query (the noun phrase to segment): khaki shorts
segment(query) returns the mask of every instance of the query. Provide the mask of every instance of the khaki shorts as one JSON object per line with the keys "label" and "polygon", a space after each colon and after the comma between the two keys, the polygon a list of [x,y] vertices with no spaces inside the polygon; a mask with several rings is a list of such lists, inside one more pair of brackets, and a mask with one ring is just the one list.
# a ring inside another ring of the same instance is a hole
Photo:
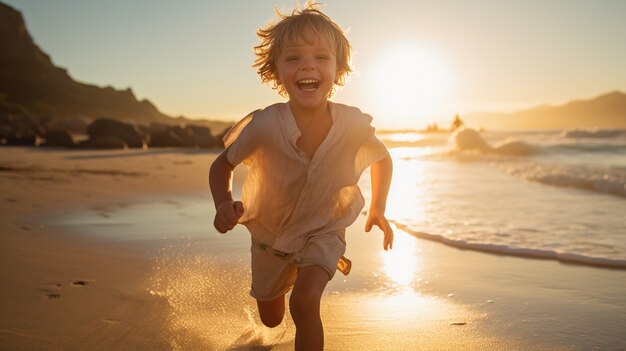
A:
{"label": "khaki shorts", "polygon": [[286,254],[273,250],[271,246],[263,244],[253,239],[251,249],[252,287],[250,291],[251,296],[260,301],[271,301],[287,293],[293,286],[297,277],[298,270],[303,267],[314,265],[319,265],[327,272],[330,280],[334,276],[338,261],[346,251],[345,236],[345,230],[334,232],[311,237],[303,249],[293,254]]}

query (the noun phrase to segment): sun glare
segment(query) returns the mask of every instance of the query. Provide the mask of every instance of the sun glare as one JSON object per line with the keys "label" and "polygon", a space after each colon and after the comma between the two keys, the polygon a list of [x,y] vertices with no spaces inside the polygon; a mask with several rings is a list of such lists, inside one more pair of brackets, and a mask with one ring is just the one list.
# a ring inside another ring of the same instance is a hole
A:
{"label": "sun glare", "polygon": [[411,286],[414,281],[417,268],[419,265],[417,258],[415,239],[404,232],[400,230],[396,229],[396,233],[394,241],[394,247],[392,251],[382,251],[384,266],[384,270],[386,274],[399,288],[411,290]]}
{"label": "sun glare", "polygon": [[444,57],[436,52],[421,48],[416,45],[396,45],[385,52],[376,60],[376,65],[373,70],[370,87],[380,109],[387,112],[389,119],[403,124],[414,123],[417,117],[431,117],[442,112],[451,89],[451,76]]}

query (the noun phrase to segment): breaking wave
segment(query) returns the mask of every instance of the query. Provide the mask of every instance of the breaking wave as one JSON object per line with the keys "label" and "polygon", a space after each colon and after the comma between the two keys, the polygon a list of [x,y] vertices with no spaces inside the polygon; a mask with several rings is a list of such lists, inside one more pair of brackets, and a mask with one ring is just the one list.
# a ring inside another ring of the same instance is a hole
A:
{"label": "breaking wave", "polygon": [[602,193],[626,197],[626,170],[620,168],[610,167],[604,168],[574,165],[557,165],[534,162],[526,163],[504,164],[501,167],[506,173],[521,177],[527,180],[555,186],[582,189]]}
{"label": "breaking wave", "polygon": [[510,138],[502,142],[495,146],[491,146],[476,130],[469,128],[463,128],[452,133],[449,139],[449,145],[452,152],[466,152],[468,151],[479,152],[487,154],[495,154],[517,156],[527,156],[540,152],[540,148],[522,141]]}
{"label": "breaking wave", "polygon": [[574,130],[563,131],[560,135],[564,138],[615,138],[626,137],[626,129],[576,129]]}

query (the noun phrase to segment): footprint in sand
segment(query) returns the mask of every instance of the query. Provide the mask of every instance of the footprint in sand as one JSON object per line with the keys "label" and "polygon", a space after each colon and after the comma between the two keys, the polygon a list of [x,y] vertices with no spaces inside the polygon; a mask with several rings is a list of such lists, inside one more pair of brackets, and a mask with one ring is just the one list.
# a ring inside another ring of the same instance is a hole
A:
{"label": "footprint in sand", "polygon": [[52,293],[47,293],[46,296],[49,300],[52,300],[60,298],[60,294]]}
{"label": "footprint in sand", "polygon": [[48,300],[52,300],[60,298],[61,295],[57,291],[61,289],[62,284],[60,283],[54,283],[56,284],[51,284],[44,288],[42,288],[38,289],[38,290],[43,292]]}
{"label": "footprint in sand", "polygon": [[90,284],[90,282],[86,280],[76,280],[71,283],[72,286],[86,286]]}
{"label": "footprint in sand", "polygon": [[[57,299],[61,297],[60,291],[62,287],[62,283],[53,283],[55,284],[50,284],[45,287],[38,289],[39,291],[43,292],[48,300],[53,300]],[[91,281],[87,280],[75,280],[70,283],[71,286],[78,287],[83,287],[91,284]]]}

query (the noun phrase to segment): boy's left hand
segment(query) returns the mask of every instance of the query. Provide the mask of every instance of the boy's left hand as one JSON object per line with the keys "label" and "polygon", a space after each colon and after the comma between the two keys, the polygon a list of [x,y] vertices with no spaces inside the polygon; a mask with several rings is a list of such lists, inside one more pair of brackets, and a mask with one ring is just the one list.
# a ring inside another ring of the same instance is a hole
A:
{"label": "boy's left hand", "polygon": [[365,227],[365,232],[370,232],[374,224],[382,230],[384,234],[384,238],[383,243],[384,250],[392,249],[393,245],[394,235],[393,230],[385,216],[383,211],[376,209],[371,208],[369,212]]}

